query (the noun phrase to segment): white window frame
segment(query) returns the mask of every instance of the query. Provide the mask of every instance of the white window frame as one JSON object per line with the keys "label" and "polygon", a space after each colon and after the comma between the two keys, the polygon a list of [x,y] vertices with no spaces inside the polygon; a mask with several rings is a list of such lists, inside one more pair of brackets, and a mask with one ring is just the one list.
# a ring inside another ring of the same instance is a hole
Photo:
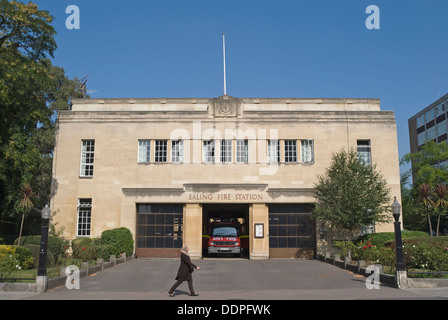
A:
{"label": "white window frame", "polygon": [[151,155],[151,140],[139,140],[138,143],[138,163],[150,163]]}
{"label": "white window frame", "polygon": [[310,139],[306,139],[308,140],[301,140],[301,162],[304,163],[314,163],[314,140]]}
{"label": "white window frame", "polygon": [[[372,165],[371,143],[371,140],[367,139],[362,139],[358,140],[357,141],[357,153],[359,158],[366,164]],[[363,144],[361,143],[365,141],[368,141],[368,144]]]}
{"label": "white window frame", "polygon": [[279,163],[280,161],[280,141],[278,140],[268,140],[267,147],[267,155],[268,163]]}
{"label": "white window frame", "polygon": [[285,154],[285,163],[297,163],[297,140],[284,140],[284,144],[285,144],[284,148]]}
{"label": "white window frame", "polygon": [[78,237],[90,237],[91,233],[91,229],[92,207],[92,199],[78,199],[77,214],[77,225],[76,223],[77,228],[76,233]]}
{"label": "white window frame", "polygon": [[233,144],[233,140],[221,140],[221,144],[220,149],[221,152],[220,157],[220,162],[223,163],[232,163],[233,159],[232,150]]}
{"label": "white window frame", "polygon": [[155,158],[154,162],[157,163],[165,163],[167,162],[168,150],[168,140],[155,140]]}
{"label": "white window frame", "polygon": [[215,161],[215,154],[216,156],[215,147],[215,140],[203,140],[203,158],[203,162],[206,163],[214,163]]}
{"label": "white window frame", "polygon": [[89,139],[91,140],[82,140],[81,145],[81,151],[80,172],[80,176],[83,177],[93,177],[94,165],[94,158],[95,140]]}
{"label": "white window frame", "polygon": [[184,151],[183,144],[183,140],[172,140],[171,143],[171,162],[174,163],[183,163],[183,149]]}
{"label": "white window frame", "polygon": [[236,140],[236,162],[239,163],[248,163],[248,140],[244,139],[246,140]]}

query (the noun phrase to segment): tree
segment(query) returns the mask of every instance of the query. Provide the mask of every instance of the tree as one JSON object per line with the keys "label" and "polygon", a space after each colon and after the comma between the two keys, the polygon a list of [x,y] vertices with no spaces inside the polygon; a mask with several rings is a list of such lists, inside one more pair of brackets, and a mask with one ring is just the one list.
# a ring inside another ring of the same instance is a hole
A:
{"label": "tree", "polygon": [[54,146],[55,114],[58,110],[67,109],[71,99],[83,96],[80,89],[82,85],[78,79],[71,80],[66,77],[63,69],[53,65],[49,59],[56,49],[55,30],[51,25],[53,18],[47,11],[41,10],[33,3],[24,4],[17,1],[0,0],[0,221],[1,235],[7,232],[12,236],[10,227],[5,231],[6,225],[17,224],[13,221],[22,214],[24,209],[19,206],[23,197],[22,190],[27,183],[32,190],[38,190],[33,205],[40,208],[48,202],[50,195],[52,159]]}
{"label": "tree", "polygon": [[401,162],[404,163],[412,163],[412,172],[414,188],[418,189],[421,184],[424,183],[434,186],[440,183],[444,183],[448,182],[448,169],[446,165],[442,165],[448,161],[448,146],[446,140],[438,144],[432,140],[424,143],[420,150],[418,152],[410,153],[404,155]]}
{"label": "tree", "polygon": [[434,207],[434,203],[432,199],[432,189],[430,185],[426,183],[422,183],[419,189],[419,203],[423,203],[427,215],[430,233],[430,234],[432,238],[433,234],[431,219],[429,209],[429,207]]}
{"label": "tree", "polygon": [[433,193],[434,198],[435,196],[434,203],[434,207],[439,209],[438,210],[438,217],[437,224],[436,235],[438,238],[439,232],[439,230],[441,213],[443,210],[448,208],[448,189],[446,185],[441,183],[436,186],[436,187]]}
{"label": "tree", "polygon": [[[438,143],[431,140],[424,143],[418,152],[410,153],[406,154],[402,159],[401,163],[412,163],[412,168],[413,184],[412,191],[417,203],[423,203],[427,218],[431,237],[433,234],[430,208],[438,209],[437,234],[440,227],[440,216],[445,206],[444,201],[439,196],[443,198],[442,194],[434,194],[434,192],[441,192],[445,189],[440,185],[445,185],[448,181],[448,168],[446,164],[448,161],[448,146],[446,141]],[[437,200],[440,203],[436,206]]]}
{"label": "tree", "polygon": [[375,165],[365,164],[358,156],[356,150],[352,149],[347,151],[343,149],[333,154],[330,166],[326,169],[325,174],[318,176],[318,181],[314,186],[317,202],[313,212],[313,216],[318,219],[329,223],[334,227],[348,231],[352,231],[371,224],[389,222],[392,216],[389,214],[390,206],[390,190],[385,179],[377,170]]}

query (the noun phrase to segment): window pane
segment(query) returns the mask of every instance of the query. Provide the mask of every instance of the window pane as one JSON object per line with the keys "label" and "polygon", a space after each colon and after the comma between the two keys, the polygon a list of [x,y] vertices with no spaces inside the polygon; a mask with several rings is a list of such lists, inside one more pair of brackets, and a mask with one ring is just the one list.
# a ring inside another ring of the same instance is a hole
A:
{"label": "window pane", "polygon": [[231,163],[232,161],[232,140],[221,140],[221,152],[220,161],[223,163]]}
{"label": "window pane", "polygon": [[247,163],[248,161],[248,140],[237,140],[236,143],[236,162],[241,163]]}
{"label": "window pane", "polygon": [[94,140],[83,140],[82,142],[81,155],[80,172],[80,176],[84,177],[88,177],[93,176],[94,153]]}
{"label": "window pane", "polygon": [[150,140],[139,140],[138,153],[138,162],[141,163],[149,163],[150,161]]}
{"label": "window pane", "polygon": [[297,162],[297,141],[295,140],[285,140],[285,162]]}

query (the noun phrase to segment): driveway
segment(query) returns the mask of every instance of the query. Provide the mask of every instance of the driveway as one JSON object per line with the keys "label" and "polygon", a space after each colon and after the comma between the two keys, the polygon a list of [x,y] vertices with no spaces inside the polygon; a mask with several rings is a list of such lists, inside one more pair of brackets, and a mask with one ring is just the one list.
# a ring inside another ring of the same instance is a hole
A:
{"label": "driveway", "polygon": [[174,283],[179,263],[179,259],[137,259],[97,273],[81,280],[79,289],[68,290],[63,286],[44,293],[25,296],[24,299],[41,300],[64,300],[83,299],[102,300],[106,299],[135,300],[230,300],[238,299],[249,300],[307,300],[342,299],[346,300],[359,299],[419,299],[436,298],[441,296],[448,297],[447,290],[441,291],[433,296],[430,291],[414,290],[403,290],[381,285],[379,289],[367,289],[365,283],[365,277],[350,272],[317,260],[274,259],[264,260],[220,259],[208,259],[192,261],[202,268],[193,273],[195,291],[201,295],[197,297],[189,297],[187,283],[181,284],[176,291],[176,297],[169,298],[167,292]]}

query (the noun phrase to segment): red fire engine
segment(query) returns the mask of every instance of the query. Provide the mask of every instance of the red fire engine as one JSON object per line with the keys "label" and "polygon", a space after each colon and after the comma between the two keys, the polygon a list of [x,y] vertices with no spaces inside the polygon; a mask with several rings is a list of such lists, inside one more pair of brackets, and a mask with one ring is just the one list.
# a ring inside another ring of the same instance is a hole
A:
{"label": "red fire engine", "polygon": [[231,254],[241,256],[248,247],[248,237],[242,236],[243,226],[237,219],[227,218],[211,218],[208,224],[208,235],[203,236],[203,247],[208,249],[206,252],[210,255],[220,255]]}

